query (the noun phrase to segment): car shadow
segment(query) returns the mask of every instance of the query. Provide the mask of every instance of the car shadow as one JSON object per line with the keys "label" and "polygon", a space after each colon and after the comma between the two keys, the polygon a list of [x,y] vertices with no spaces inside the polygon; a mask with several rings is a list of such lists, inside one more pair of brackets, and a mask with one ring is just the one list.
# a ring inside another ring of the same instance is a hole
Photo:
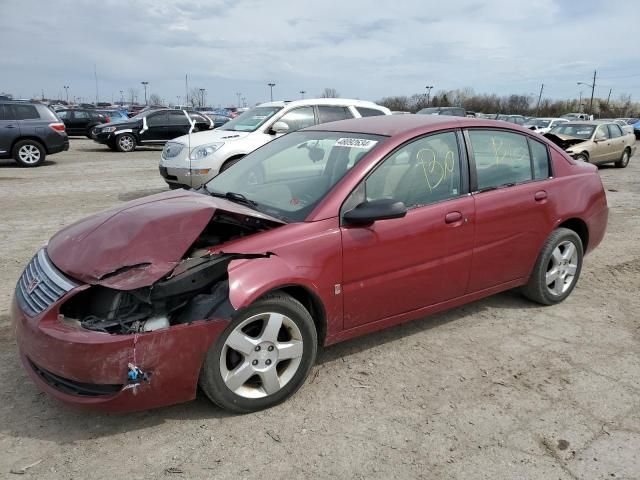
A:
{"label": "car shadow", "polygon": [[[178,405],[142,412],[123,414],[107,414],[72,409],[50,398],[42,392],[29,380],[18,359],[16,352],[15,340],[0,336],[0,361],[5,366],[0,372],[0,381],[3,385],[4,392],[0,397],[11,413],[3,415],[0,433],[17,438],[27,437],[59,444],[65,444],[146,429],[177,420],[187,420],[207,422],[238,416],[214,406],[199,389],[195,400]],[[541,308],[513,292],[505,292],[470,304],[371,334],[356,338],[321,350],[316,363],[318,365],[359,353],[386,343],[406,338],[452,322],[477,315],[488,309],[499,308],[519,310],[525,308]],[[204,422],[200,428],[211,426]]]}
{"label": "car shadow", "polygon": [[46,159],[43,163],[36,167],[23,167],[19,165],[14,160],[10,159],[4,159],[0,161],[0,168],[9,168],[18,169],[23,171],[27,171],[33,168],[40,168],[48,166],[52,166],[57,164],[57,162],[52,160]]}

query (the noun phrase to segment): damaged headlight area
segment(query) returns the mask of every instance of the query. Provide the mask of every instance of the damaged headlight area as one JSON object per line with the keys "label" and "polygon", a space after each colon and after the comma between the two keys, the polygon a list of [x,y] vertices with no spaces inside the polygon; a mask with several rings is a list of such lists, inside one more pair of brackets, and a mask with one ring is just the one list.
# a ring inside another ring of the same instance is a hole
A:
{"label": "damaged headlight area", "polygon": [[181,262],[168,277],[149,287],[128,291],[112,289],[97,285],[92,286],[74,296],[61,307],[62,321],[90,330],[111,334],[126,334],[155,331],[175,325],[213,318],[230,318],[234,311],[229,301],[229,292],[227,268],[230,262],[235,259],[257,258],[269,256],[260,254],[253,255],[220,253],[219,254],[187,259]]}

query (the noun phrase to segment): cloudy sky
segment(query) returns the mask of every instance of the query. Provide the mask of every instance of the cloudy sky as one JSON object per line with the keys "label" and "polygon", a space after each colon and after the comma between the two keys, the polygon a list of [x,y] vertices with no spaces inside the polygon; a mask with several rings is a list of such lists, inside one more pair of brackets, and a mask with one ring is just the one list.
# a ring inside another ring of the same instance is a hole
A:
{"label": "cloudy sky", "polygon": [[206,88],[208,104],[236,104],[239,91],[249,104],[269,100],[269,81],[275,82],[274,98],[296,99],[304,89],[307,97],[318,95],[325,86],[337,89],[341,96],[375,100],[384,96],[423,93],[425,85],[434,85],[434,90],[472,87],[476,92],[537,94],[541,83],[545,84],[545,98],[565,98],[591,94],[589,88],[576,85],[577,81],[590,82],[594,69],[599,70],[595,96],[606,97],[611,87],[614,98],[625,92],[640,100],[640,51],[635,35],[640,23],[637,0],[522,0],[391,0],[323,0],[185,0],[173,2],[161,0],[92,0],[88,1],[0,0],[0,36],[3,46],[0,58],[0,90],[22,97],[41,96],[64,99],[63,85],[69,85],[69,95],[93,101],[96,95],[94,69],[96,65],[100,101],[120,100],[120,90],[137,89],[143,99],[141,80],[150,82],[148,90],[171,102],[184,101],[186,73],[191,87]]}

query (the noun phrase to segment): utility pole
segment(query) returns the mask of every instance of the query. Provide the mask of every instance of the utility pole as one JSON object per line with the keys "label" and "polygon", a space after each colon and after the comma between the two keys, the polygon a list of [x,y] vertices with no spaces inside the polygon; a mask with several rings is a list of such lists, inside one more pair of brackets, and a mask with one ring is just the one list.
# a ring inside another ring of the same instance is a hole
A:
{"label": "utility pole", "polygon": [[592,88],[590,104],[590,115],[594,116],[593,115],[593,105],[594,91],[596,83],[596,76],[597,72],[598,71],[594,70],[594,74]]}
{"label": "utility pole", "polygon": [[270,101],[273,102],[273,87],[277,85],[276,84],[272,82],[271,82],[267,84],[270,88]]}
{"label": "utility pole", "polygon": [[70,86],[66,85],[62,87],[65,89],[66,93],[66,98],[67,106],[69,103],[69,87]]}
{"label": "utility pole", "polygon": [[202,88],[199,88],[200,94],[200,101],[199,103],[201,108],[204,107],[205,93],[206,89]]}
{"label": "utility pole", "polygon": [[188,74],[185,74],[185,105],[187,105],[189,101],[188,81]]}
{"label": "utility pole", "polygon": [[299,93],[301,94],[301,99],[304,99],[304,94],[305,96],[306,91],[302,90],[301,89]]}
{"label": "utility pole", "polygon": [[97,74],[97,67],[95,63],[94,64],[94,72],[96,91],[96,107],[98,102],[99,103],[98,81]]}
{"label": "utility pole", "polygon": [[435,87],[431,86],[426,86],[425,89],[427,89],[427,108],[430,104],[430,94],[431,90]]}
{"label": "utility pole", "polygon": [[612,88],[610,88],[608,96],[606,106],[607,104],[607,110],[609,107],[610,99],[612,91]]}
{"label": "utility pole", "polygon": [[121,106],[125,105],[124,104],[124,91],[122,90],[120,90],[121,98]]}
{"label": "utility pole", "polygon": [[537,104],[536,111],[536,116],[538,116],[539,112],[540,102],[541,104],[541,99],[544,87],[544,84],[542,83],[541,87]]}
{"label": "utility pole", "polygon": [[240,92],[236,92],[237,100],[237,107],[241,107],[241,99],[242,93]]}
{"label": "utility pole", "polygon": [[147,81],[142,81],[141,83],[144,87],[145,105],[148,105],[147,98],[147,85],[150,83]]}

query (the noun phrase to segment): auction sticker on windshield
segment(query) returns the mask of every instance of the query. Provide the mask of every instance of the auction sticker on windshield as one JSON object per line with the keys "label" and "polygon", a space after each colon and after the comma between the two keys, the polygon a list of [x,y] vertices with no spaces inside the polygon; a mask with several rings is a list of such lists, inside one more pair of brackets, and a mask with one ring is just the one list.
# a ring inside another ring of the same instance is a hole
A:
{"label": "auction sticker on windshield", "polygon": [[337,147],[345,147],[366,149],[370,149],[379,142],[375,140],[366,139],[352,138],[339,138],[336,142],[334,146]]}

